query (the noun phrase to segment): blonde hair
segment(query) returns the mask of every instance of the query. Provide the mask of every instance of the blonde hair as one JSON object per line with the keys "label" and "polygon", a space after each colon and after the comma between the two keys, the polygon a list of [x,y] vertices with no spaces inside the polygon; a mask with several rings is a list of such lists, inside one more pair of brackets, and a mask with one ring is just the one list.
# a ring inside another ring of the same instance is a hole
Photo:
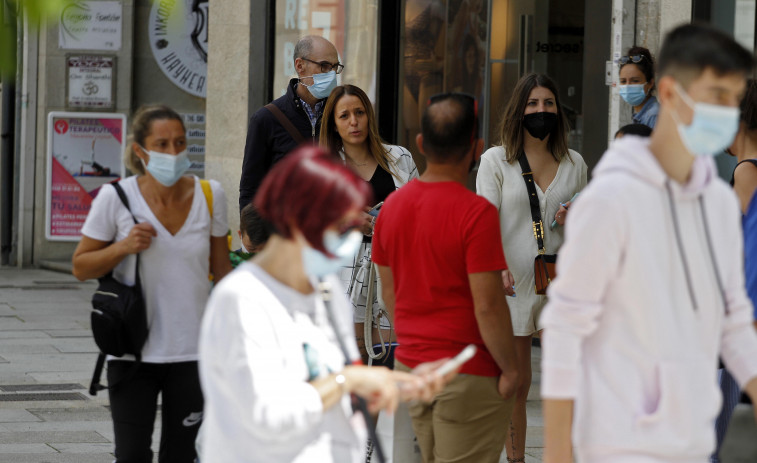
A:
{"label": "blonde hair", "polygon": [[356,86],[348,84],[334,88],[325,104],[323,113],[319,139],[320,146],[335,153],[343,148],[343,142],[337,130],[335,120],[335,107],[338,101],[345,95],[357,96],[365,108],[368,120],[368,132],[366,140],[370,152],[380,167],[399,180],[402,180],[389,161],[388,151],[385,147],[379,134],[375,116],[370,100],[363,90]]}
{"label": "blonde hair", "polygon": [[142,175],[145,173],[144,166],[134,150],[133,149],[133,143],[144,146],[146,137],[151,135],[152,123],[157,120],[176,120],[180,122],[184,130],[186,131],[183,121],[178,113],[169,107],[164,105],[151,105],[147,106],[141,106],[133,115],[124,155],[124,163],[129,170],[135,174]]}

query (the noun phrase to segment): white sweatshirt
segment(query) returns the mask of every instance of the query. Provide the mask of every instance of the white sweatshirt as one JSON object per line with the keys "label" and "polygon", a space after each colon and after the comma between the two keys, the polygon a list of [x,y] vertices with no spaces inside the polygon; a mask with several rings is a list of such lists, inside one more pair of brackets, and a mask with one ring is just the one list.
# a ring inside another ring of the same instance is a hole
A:
{"label": "white sweatshirt", "polygon": [[716,176],[714,162],[709,158],[696,158],[688,184],[682,185],[669,179],[649,150],[647,139],[626,136],[612,145],[594,171],[594,178],[571,208],[566,227],[566,239],[558,257],[558,277],[550,286],[548,303],[540,322],[545,331],[542,365],[542,396],[547,399],[574,399],[573,440],[580,461],[704,462],[714,447],[714,420],[722,403],[715,375],[719,355],[741,386],[757,375],[757,337],[752,326],[752,306],[744,289],[743,250],[738,203],[730,188]]}

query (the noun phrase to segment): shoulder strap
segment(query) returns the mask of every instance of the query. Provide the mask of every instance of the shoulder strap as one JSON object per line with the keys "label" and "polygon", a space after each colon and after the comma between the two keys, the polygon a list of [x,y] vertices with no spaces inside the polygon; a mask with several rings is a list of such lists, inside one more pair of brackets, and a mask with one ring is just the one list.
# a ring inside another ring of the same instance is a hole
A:
{"label": "shoulder strap", "polygon": [[[112,183],[121,201],[126,208],[129,212],[135,224],[139,223],[136,218],[133,214],[130,208],[128,199],[126,195],[119,182]],[[135,286],[139,287],[141,292],[141,282],[139,274],[140,253],[136,253],[135,274]]]}
{"label": "shoulder strap", "polygon": [[200,180],[200,184],[204,194],[210,215],[212,221],[213,213],[213,194],[212,189],[208,180]]}
{"label": "shoulder strap", "polygon": [[729,184],[733,187],[735,184],[735,171],[738,166],[744,163],[750,163],[756,167],[757,167],[757,159],[745,159],[745,160],[738,162],[734,167],[731,178]]}
{"label": "shoulder strap", "polygon": [[297,144],[302,143],[305,139],[304,137],[285,114],[276,106],[272,102],[264,106],[274,115],[283,128],[287,131]]}
{"label": "shoulder strap", "polygon": [[126,208],[129,212],[135,224],[139,223],[131,211],[128,199],[124,191],[118,182],[111,183],[116,191],[122,203]]}
{"label": "shoulder strap", "polygon": [[757,159],[745,159],[737,164],[737,166],[743,163],[750,163],[756,166],[757,168]]}
{"label": "shoulder strap", "polygon": [[99,352],[92,378],[90,384],[89,391],[89,395],[96,396],[99,391],[107,388],[100,383],[103,367],[106,359],[106,354]]}
{"label": "shoulder strap", "polygon": [[539,202],[534,183],[533,174],[525,154],[522,151],[518,158],[518,161],[522,170],[522,175],[526,184],[529,198],[530,211],[532,218],[534,235],[537,242],[538,250],[539,254],[545,254],[543,241],[544,235],[544,228],[541,216]]}

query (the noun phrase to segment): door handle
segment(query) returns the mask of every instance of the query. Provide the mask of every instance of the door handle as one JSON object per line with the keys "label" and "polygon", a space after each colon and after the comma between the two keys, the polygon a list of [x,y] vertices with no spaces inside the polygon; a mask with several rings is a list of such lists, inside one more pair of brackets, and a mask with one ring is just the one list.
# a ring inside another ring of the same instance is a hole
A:
{"label": "door handle", "polygon": [[519,39],[519,53],[518,66],[519,76],[525,75],[533,70],[532,55],[533,19],[533,15],[524,15],[526,14],[520,16]]}

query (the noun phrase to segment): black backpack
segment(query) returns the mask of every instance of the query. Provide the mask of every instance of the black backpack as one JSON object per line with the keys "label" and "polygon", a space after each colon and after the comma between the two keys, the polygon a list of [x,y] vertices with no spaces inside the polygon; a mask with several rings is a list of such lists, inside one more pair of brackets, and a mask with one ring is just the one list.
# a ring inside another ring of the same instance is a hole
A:
{"label": "black backpack", "polygon": [[[120,357],[127,353],[136,356],[136,362],[132,370],[132,375],[141,362],[141,351],[146,341],[148,334],[148,327],[146,309],[142,292],[139,270],[139,253],[136,257],[135,286],[128,286],[116,280],[113,276],[112,271],[98,279],[99,283],[92,299],[91,326],[94,339],[100,350],[89,391],[91,395],[95,395],[98,391],[106,388],[100,384],[100,378],[106,355]],[[139,223],[131,212],[128,200],[121,186],[117,183],[112,183],[121,201],[130,213],[135,224]]]}

